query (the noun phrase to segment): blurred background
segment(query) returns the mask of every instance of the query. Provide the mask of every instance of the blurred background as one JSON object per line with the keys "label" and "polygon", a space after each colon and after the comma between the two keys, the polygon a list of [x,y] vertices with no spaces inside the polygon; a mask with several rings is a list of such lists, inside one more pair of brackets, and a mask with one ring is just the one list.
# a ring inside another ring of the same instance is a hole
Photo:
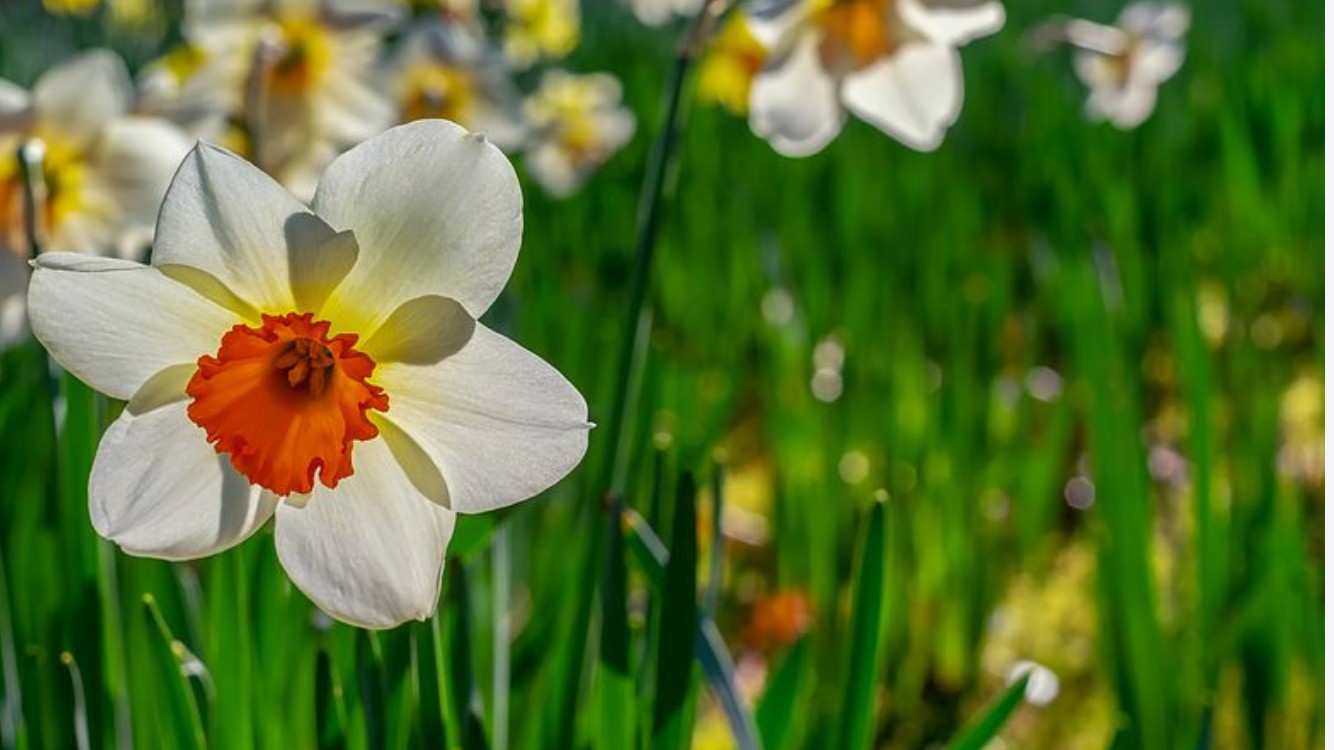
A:
{"label": "blurred background", "polygon": [[[177,564],[127,557],[92,532],[83,491],[97,431],[117,409],[49,370],[37,343],[21,340],[0,357],[0,737],[6,747],[608,747],[624,711],[636,746],[730,748],[749,730],[768,748],[940,748],[1003,695],[1015,671],[1042,665],[992,748],[1309,748],[1324,747],[1324,125],[1322,5],[1263,0],[1194,4],[1183,69],[1161,87],[1156,111],[1133,131],[1089,122],[1067,49],[1035,55],[1025,33],[1059,12],[1111,24],[1121,2],[1008,2],[1006,27],[963,48],[965,106],[939,151],[918,154],[854,118],[821,154],[784,158],[687,77],[677,158],[669,170],[644,319],[631,309],[638,202],[686,19],[649,27],[611,0],[581,7],[575,45],[540,66],[615,75],[637,124],[629,141],[570,195],[552,195],[516,153],[526,201],[524,246],[513,279],[486,321],[552,363],[587,395],[596,429],[584,465],[538,500],[460,523],[437,619],[373,635],[321,618],[280,572],[267,531],[211,560]],[[0,4],[0,77],[24,87],[77,50],[111,47],[135,74],[183,42],[180,5],[146,0],[3,0]],[[723,662],[691,661],[693,606],[683,599],[665,552],[698,561],[698,606]],[[625,430],[612,431],[626,331],[639,324],[649,334],[634,356]],[[681,692],[687,705],[675,741],[659,732],[664,690]],[[521,92],[538,87],[538,69],[510,71]],[[613,475],[627,514],[617,519],[604,482]],[[418,20],[452,10],[403,5]],[[387,51],[403,41],[402,28],[383,31]],[[494,29],[506,9],[482,9]]]}

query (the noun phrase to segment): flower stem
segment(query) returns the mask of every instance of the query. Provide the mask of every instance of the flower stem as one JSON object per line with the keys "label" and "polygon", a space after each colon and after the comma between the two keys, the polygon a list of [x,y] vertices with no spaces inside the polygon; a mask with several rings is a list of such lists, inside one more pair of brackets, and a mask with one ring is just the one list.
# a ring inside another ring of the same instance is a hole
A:
{"label": "flower stem", "polygon": [[40,254],[43,246],[39,234],[41,208],[46,202],[46,187],[44,177],[44,167],[45,147],[43,141],[36,139],[25,139],[18,145],[16,156],[19,163],[23,201],[23,216],[25,236],[28,244],[29,257],[34,258]]}
{"label": "flower stem", "polygon": [[648,162],[639,203],[635,257],[630,280],[628,313],[618,354],[616,384],[608,430],[611,453],[604,461],[598,487],[605,490],[608,497],[619,497],[624,491],[626,467],[630,451],[626,431],[637,388],[636,355],[646,345],[651,329],[651,311],[648,304],[648,292],[662,214],[666,177],[673,163],[681,131],[681,102],[689,69],[697,53],[717,20],[730,4],[729,0],[714,0],[705,4],[684,34],[676,54],[668,89],[667,107]]}

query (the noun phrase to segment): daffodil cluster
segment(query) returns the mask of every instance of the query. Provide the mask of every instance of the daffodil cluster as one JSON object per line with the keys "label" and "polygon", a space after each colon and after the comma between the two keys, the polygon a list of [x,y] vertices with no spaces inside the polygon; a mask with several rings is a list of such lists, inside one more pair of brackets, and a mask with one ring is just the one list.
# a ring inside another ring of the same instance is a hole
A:
{"label": "daffodil cluster", "polygon": [[[508,152],[530,151],[527,167],[534,180],[555,195],[570,194],[630,139],[635,119],[620,103],[620,84],[607,74],[576,75],[555,66],[580,43],[579,9],[576,0],[510,0],[485,12],[468,0],[421,2],[314,0],[188,0],[183,33],[186,42],[149,66],[141,76],[145,109],[181,124],[199,138],[222,144],[259,166],[304,200],[311,197],[319,174],[339,153],[394,124],[429,118],[446,118],[483,135]],[[516,81],[528,82],[527,93]]]}

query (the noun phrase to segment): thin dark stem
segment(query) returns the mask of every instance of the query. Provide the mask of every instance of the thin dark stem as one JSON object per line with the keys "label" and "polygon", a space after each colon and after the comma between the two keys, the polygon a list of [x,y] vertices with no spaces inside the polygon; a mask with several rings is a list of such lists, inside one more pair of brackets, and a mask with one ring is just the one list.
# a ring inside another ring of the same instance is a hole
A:
{"label": "thin dark stem", "polygon": [[43,247],[39,235],[39,218],[42,207],[45,203],[46,187],[44,177],[44,146],[40,140],[28,139],[21,142],[16,153],[20,167],[23,202],[23,216],[25,236],[28,243],[29,257],[36,258],[42,251]]}
{"label": "thin dark stem", "polygon": [[647,167],[639,204],[637,241],[629,289],[629,306],[618,355],[615,391],[608,428],[611,453],[604,461],[598,486],[614,497],[621,495],[624,489],[624,465],[628,461],[629,449],[625,435],[635,391],[635,355],[642,347],[650,332],[648,298],[652,267],[662,218],[666,177],[672,165],[681,130],[681,103],[689,68],[713,24],[730,3],[722,0],[706,3],[686,32],[676,53],[668,90],[667,107]]}

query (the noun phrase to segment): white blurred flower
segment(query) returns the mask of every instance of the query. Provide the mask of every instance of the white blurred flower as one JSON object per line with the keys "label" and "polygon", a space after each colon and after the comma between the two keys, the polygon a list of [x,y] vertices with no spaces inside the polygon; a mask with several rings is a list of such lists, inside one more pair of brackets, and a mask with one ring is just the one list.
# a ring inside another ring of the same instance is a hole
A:
{"label": "white blurred flower", "polygon": [[580,393],[550,364],[476,321],[499,295],[516,261],[523,230],[519,183],[507,159],[484,139],[438,119],[395,127],[338,157],[321,178],[310,209],[245,160],[203,143],[186,157],[163,202],[151,265],[61,253],[39,255],[29,291],[33,330],[57,362],[91,386],[129,404],[101,439],[88,487],[93,527],[131,554],[170,559],[198,558],[232,547],[274,517],[278,558],[296,585],[330,616],[365,627],[389,627],[433,612],[455,513],[487,512],[531,497],[558,481],[580,461],[587,447],[587,407]]}
{"label": "white blurred flower", "polygon": [[677,17],[687,17],[695,15],[703,6],[703,0],[627,0],[632,11],[638,20],[642,23],[649,26],[661,26]]}
{"label": "white blurred flower", "polygon": [[191,0],[183,30],[196,58],[176,83],[148,80],[152,105],[162,109],[176,92],[188,114],[201,115],[212,128],[200,135],[222,138],[302,197],[309,198],[322,169],[341,151],[383,130],[393,122],[393,105],[374,85],[373,76],[383,33],[403,19],[404,7],[389,0]]}
{"label": "white blurred flower", "polygon": [[31,93],[7,81],[0,80],[0,348],[23,335],[25,328],[23,292],[29,272],[25,262],[31,252],[26,236],[23,176],[18,151],[26,143],[41,164],[36,229],[45,249],[94,254],[113,254],[127,257],[144,250],[150,242],[158,205],[175,169],[190,146],[185,134],[165,120],[127,115],[132,102],[132,84],[122,61],[108,50],[96,50],[79,55],[52,68],[39,78]]}
{"label": "white blurred flower", "polygon": [[1048,705],[1059,696],[1060,688],[1060,681],[1058,676],[1048,668],[1038,663],[1026,660],[1017,662],[1011,666],[1006,675],[1006,684],[1013,684],[1027,675],[1029,679],[1024,691],[1025,700],[1029,703],[1039,707]]}
{"label": "white blurred flower", "polygon": [[616,78],[608,74],[574,75],[557,69],[544,74],[539,87],[523,105],[531,133],[525,164],[535,180],[549,192],[558,196],[569,195],[578,189],[592,172],[629,141],[635,131],[635,121],[632,113],[621,105],[621,85]]}
{"label": "white blurred flower", "polygon": [[435,118],[448,119],[472,131],[482,133],[503,150],[520,148],[525,136],[520,95],[509,76],[502,58],[487,47],[484,39],[460,27],[434,22],[414,27],[404,38],[389,67],[388,76],[395,95],[401,121]]}
{"label": "white blurred flower", "polygon": [[503,47],[506,56],[516,68],[527,69],[543,58],[561,59],[572,52],[580,40],[579,0],[504,0],[505,18]]}
{"label": "white blurred flower", "polygon": [[1080,20],[1069,21],[1065,27],[1068,42],[1077,47],[1074,63],[1077,75],[1091,89],[1085,110],[1092,120],[1108,120],[1121,129],[1131,129],[1145,121],[1155,107],[1158,86],[1177,72],[1184,61],[1184,36],[1189,27],[1189,11],[1182,5],[1151,2],[1139,2],[1126,7],[1119,17],[1115,28]]}
{"label": "white blurred flower", "polygon": [[846,110],[914,149],[928,151],[939,146],[948,127],[957,119],[964,97],[959,45],[994,32],[1004,24],[1004,9],[996,0],[804,0],[779,11],[751,17],[752,31],[772,51],[764,70],[756,77],[750,93],[750,121],[752,129],[785,156],[805,156],[820,151],[841,131]]}

